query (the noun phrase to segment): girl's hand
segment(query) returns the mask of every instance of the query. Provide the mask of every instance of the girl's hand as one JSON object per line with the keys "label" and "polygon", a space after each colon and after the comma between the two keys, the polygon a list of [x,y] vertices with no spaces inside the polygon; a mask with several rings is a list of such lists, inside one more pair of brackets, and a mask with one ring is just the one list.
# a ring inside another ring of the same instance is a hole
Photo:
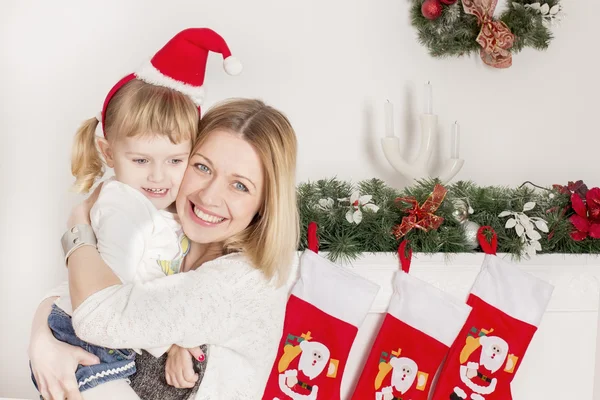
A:
{"label": "girl's hand", "polygon": [[194,371],[192,357],[200,361],[204,361],[204,354],[199,347],[192,348],[190,349],[182,348],[176,345],[172,345],[168,352],[167,360],[165,368],[165,376],[168,384],[177,388],[193,388],[199,378],[198,374]]}
{"label": "girl's hand", "polygon": [[73,207],[70,215],[67,222],[67,230],[78,224],[91,224],[90,219],[90,212],[93,206],[97,200],[101,190],[103,183],[100,183],[92,193],[81,203]]}

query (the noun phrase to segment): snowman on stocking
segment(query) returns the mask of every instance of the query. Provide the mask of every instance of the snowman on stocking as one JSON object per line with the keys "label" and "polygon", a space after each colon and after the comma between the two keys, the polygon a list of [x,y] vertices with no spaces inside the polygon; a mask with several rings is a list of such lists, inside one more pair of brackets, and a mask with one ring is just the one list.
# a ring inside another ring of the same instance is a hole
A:
{"label": "snowman on stocking", "polygon": [[316,233],[316,224],[310,223],[308,229],[308,239],[309,249],[302,254],[300,262],[300,278],[294,285],[287,304],[282,337],[277,355],[263,395],[263,400],[339,400],[341,381],[349,353],[359,328],[367,314],[379,290],[379,286],[359,276],[345,268],[341,267],[318,255],[318,243]]}

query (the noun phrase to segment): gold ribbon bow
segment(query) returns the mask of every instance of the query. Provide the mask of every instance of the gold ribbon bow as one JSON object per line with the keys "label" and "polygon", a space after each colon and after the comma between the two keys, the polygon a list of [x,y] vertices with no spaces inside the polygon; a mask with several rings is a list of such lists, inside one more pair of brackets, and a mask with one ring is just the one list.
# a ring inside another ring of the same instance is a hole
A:
{"label": "gold ribbon bow", "polygon": [[504,22],[493,19],[493,14],[497,4],[497,0],[462,0],[462,2],[465,13],[475,15],[481,28],[476,41],[481,45],[480,56],[484,63],[495,68],[509,68],[512,64],[512,55],[510,51],[513,45],[515,38],[509,28]]}
{"label": "gold ribbon bow", "polygon": [[411,208],[406,211],[410,214],[403,218],[401,224],[395,226],[393,232],[397,240],[414,228],[417,228],[426,231],[438,229],[445,219],[433,213],[441,206],[447,192],[446,188],[440,184],[436,184],[433,191],[424,203],[420,207],[416,198],[410,196],[397,198],[396,201],[412,204]]}

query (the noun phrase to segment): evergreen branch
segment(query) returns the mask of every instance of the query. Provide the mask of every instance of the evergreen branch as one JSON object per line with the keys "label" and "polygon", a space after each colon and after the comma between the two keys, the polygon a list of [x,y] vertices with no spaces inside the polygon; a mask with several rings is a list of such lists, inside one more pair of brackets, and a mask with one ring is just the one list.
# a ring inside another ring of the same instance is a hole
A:
{"label": "evergreen branch", "polygon": [[[394,189],[378,179],[364,180],[356,184],[332,178],[311,182],[301,183],[297,189],[301,226],[300,251],[307,248],[306,234],[308,223],[314,221],[319,225],[320,250],[329,253],[330,260],[349,262],[362,253],[379,252],[395,252],[400,241],[392,235],[393,227],[401,222],[409,205],[395,200],[399,197],[414,196],[420,204],[427,200],[438,180],[423,180],[401,190]],[[528,182],[516,188],[493,186],[481,187],[470,181],[460,181],[446,186],[448,192],[444,201],[435,213],[445,219],[439,229],[426,232],[419,229],[413,229],[406,236],[415,252],[432,253],[458,253],[471,252],[461,225],[454,217],[456,201],[466,201],[475,211],[467,218],[481,226],[491,226],[498,234],[499,252],[510,253],[517,259],[521,258],[524,250],[524,243],[514,230],[505,228],[506,218],[500,218],[499,214],[504,211],[522,211],[526,203],[535,202],[537,206],[526,214],[532,218],[542,218],[547,222],[551,235],[543,233],[540,242],[543,253],[580,254],[600,254],[600,240],[588,238],[582,241],[575,241],[570,237],[573,227],[568,218],[572,212],[565,212],[570,203],[569,196],[560,193],[553,189],[539,187]],[[380,208],[377,212],[362,208],[362,219],[359,224],[348,222],[345,215],[351,208],[350,202],[339,202],[340,198],[349,198],[354,190],[372,196],[372,202]],[[328,198],[333,199],[333,206],[329,208],[321,207],[319,200]]]}

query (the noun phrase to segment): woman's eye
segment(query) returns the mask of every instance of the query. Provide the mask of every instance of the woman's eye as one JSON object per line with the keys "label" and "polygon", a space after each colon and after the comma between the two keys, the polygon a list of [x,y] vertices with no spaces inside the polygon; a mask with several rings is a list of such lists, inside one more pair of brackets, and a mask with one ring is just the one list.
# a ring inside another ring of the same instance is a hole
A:
{"label": "woman's eye", "polygon": [[183,160],[179,159],[173,159],[172,158],[171,163],[175,165],[179,164],[183,162]]}
{"label": "woman's eye", "polygon": [[235,188],[240,191],[247,192],[248,192],[248,188],[243,184],[240,182],[236,182],[234,185]]}
{"label": "woman's eye", "polygon": [[210,169],[205,165],[201,163],[197,163],[193,165],[199,170],[199,171],[207,173],[210,173]]}
{"label": "woman's eye", "polygon": [[139,164],[144,164],[148,163],[148,160],[146,159],[134,159],[133,162]]}

